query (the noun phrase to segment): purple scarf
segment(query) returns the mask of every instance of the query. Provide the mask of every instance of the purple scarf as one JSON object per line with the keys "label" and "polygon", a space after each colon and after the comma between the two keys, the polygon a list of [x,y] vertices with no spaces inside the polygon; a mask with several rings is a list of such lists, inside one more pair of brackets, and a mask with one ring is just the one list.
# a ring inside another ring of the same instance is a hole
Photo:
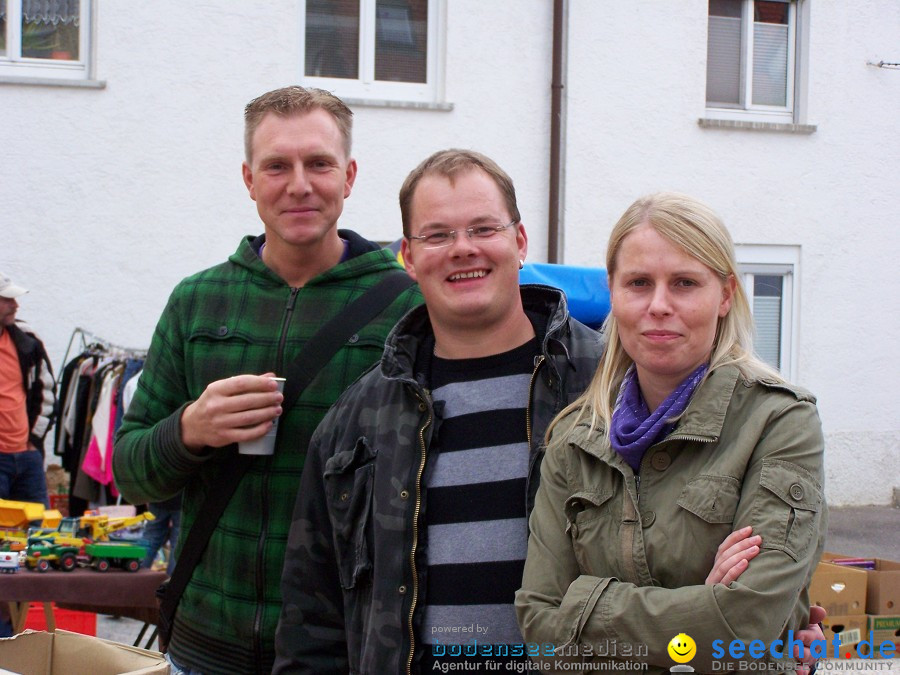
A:
{"label": "purple scarf", "polygon": [[643,455],[649,447],[667,435],[676,425],[668,421],[683,413],[690,401],[693,394],[708,368],[708,364],[702,364],[685,379],[659,406],[651,415],[642,397],[634,364],[629,368],[622,382],[612,417],[610,431],[611,445],[638,474]]}

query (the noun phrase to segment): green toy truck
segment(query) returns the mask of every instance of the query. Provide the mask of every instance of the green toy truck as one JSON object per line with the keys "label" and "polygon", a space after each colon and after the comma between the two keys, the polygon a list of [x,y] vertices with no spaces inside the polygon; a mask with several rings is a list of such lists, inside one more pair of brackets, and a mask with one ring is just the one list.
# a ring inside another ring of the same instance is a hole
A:
{"label": "green toy truck", "polygon": [[137,572],[141,565],[142,561],[147,554],[147,548],[139,544],[119,541],[115,542],[98,542],[85,544],[84,551],[92,567],[98,571],[105,572],[112,566],[116,566],[131,572]]}
{"label": "green toy truck", "polygon": [[79,551],[78,547],[62,544],[58,544],[50,540],[37,540],[29,544],[26,550],[26,567],[42,572],[46,572],[52,567],[66,571],[73,571],[77,565],[77,559]]}

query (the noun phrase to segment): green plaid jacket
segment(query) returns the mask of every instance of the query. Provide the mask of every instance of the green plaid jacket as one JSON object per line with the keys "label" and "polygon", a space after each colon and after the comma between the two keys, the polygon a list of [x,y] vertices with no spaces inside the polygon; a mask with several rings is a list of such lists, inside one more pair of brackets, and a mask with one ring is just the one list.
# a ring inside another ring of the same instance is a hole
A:
{"label": "green plaid jacket", "polygon": [[[181,544],[207,494],[229,467],[230,451],[214,448],[200,455],[189,454],[180,439],[180,417],[184,407],[199,396],[210,382],[242,373],[283,372],[319,327],[399,265],[391,253],[347,230],[339,234],[350,243],[350,258],[309,281],[302,289],[292,289],[262,263],[255,250],[260,242],[247,236],[228,261],[183,280],[173,292],[157,326],[135,396],[116,439],[113,466],[118,489],[132,503],[162,500],[184,489]],[[243,479],[217,527],[179,605],[169,650],[176,661],[203,672],[269,672],[274,658],[274,636],[281,605],[279,582],[293,507],[310,436],[341,392],[381,356],[385,338],[397,320],[422,299],[414,285],[341,349],[281,419],[275,456],[258,458]]]}

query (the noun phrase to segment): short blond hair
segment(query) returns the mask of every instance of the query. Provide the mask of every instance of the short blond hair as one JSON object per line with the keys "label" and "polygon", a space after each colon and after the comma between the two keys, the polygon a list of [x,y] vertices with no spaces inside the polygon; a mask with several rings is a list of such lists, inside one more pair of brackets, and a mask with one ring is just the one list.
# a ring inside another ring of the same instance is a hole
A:
{"label": "short blond hair", "polygon": [[521,220],[512,179],[498,164],[488,157],[475,151],[455,149],[446,149],[434,153],[419,164],[406,178],[399,193],[399,200],[404,238],[411,235],[411,206],[415,191],[422,178],[429,175],[438,175],[449,179],[452,183],[458,175],[477,169],[484,171],[496,184],[505,202],[511,218],[517,223]]}
{"label": "short blond hair", "polygon": [[245,123],[244,141],[246,162],[250,164],[252,160],[252,142],[255,131],[265,116],[270,113],[285,117],[307,113],[316,109],[323,109],[332,116],[342,136],[346,158],[350,157],[352,141],[352,112],[342,100],[325,90],[294,85],[270,91],[250,101],[245,107],[244,117]]}

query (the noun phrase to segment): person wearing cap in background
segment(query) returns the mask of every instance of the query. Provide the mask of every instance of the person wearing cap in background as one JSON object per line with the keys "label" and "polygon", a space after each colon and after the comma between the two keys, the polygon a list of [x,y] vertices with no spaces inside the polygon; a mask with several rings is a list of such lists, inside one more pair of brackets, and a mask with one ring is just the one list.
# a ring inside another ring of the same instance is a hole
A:
{"label": "person wearing cap in background", "polygon": [[52,424],[55,400],[52,368],[45,347],[33,330],[23,322],[15,320],[18,306],[17,298],[28,291],[0,272],[0,498],[39,503],[49,508],[48,494],[44,469],[43,444]]}
{"label": "person wearing cap in background", "polygon": [[[49,506],[43,456],[43,442],[52,424],[55,401],[52,369],[44,345],[31,328],[16,319],[18,307],[17,298],[28,292],[0,271],[0,498],[39,503]],[[12,635],[12,626],[9,620],[7,604],[0,601],[0,638]]]}

